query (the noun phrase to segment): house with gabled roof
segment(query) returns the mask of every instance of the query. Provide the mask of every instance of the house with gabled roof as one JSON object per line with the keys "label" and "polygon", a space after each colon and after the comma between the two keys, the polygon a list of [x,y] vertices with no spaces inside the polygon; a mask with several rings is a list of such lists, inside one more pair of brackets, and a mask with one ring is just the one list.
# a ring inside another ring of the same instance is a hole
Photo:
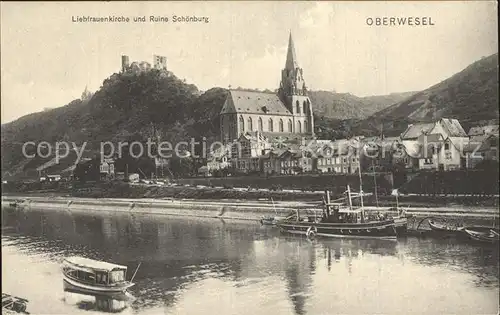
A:
{"label": "house with gabled roof", "polygon": [[429,135],[430,134],[441,134],[445,138],[449,137],[453,139],[454,138],[468,138],[467,134],[464,130],[460,123],[457,119],[442,118],[434,122],[419,123],[413,124],[408,125],[407,129],[400,136],[401,140],[415,140],[423,134]]}
{"label": "house with gabled roof", "polygon": [[293,39],[290,33],[285,67],[281,73],[281,82],[277,93],[267,93],[254,91],[230,90],[220,113],[220,130],[221,140],[226,143],[231,142],[248,132],[258,131],[268,138],[280,137],[291,138],[313,137],[314,133],[314,123],[312,105],[308,96],[303,74],[303,70],[298,64]]}
{"label": "house with gabled roof", "polygon": [[401,134],[397,152],[395,156],[394,163],[402,163],[408,168],[449,170],[463,167],[463,150],[465,146],[469,141],[469,137],[457,119],[442,118],[434,122],[424,123],[410,124],[406,130]]}

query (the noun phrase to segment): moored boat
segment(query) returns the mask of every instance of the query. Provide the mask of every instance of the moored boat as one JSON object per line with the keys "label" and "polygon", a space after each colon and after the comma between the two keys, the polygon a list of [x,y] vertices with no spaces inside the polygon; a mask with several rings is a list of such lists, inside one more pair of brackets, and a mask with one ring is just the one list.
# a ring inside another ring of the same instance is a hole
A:
{"label": "moored boat", "polygon": [[110,296],[121,294],[134,285],[134,282],[126,280],[127,267],[120,265],[110,263],[81,257],[67,257],[63,263],[63,273],[64,289],[88,294],[97,294]]}
{"label": "moored boat", "polygon": [[449,225],[438,223],[431,219],[428,220],[429,226],[434,233],[439,234],[445,236],[461,236],[465,235],[464,227],[462,227],[455,225]]}
{"label": "moored boat", "polygon": [[28,300],[26,299],[15,296],[9,295],[11,294],[2,293],[2,313],[11,313],[16,312],[14,313],[30,314],[26,311]]}
{"label": "moored boat", "polygon": [[486,244],[498,244],[500,240],[499,228],[487,227],[468,227],[463,229],[470,239],[474,241]]}
{"label": "moored boat", "polygon": [[[313,217],[308,217],[306,221],[301,219],[298,212],[295,218],[288,219],[277,223],[282,232],[293,234],[301,234],[310,237],[320,236],[325,237],[350,238],[384,239],[391,240],[396,240],[397,236],[396,225],[394,219],[368,220],[364,212],[364,208],[353,209],[350,189],[347,185],[347,191],[349,203],[348,207],[342,204],[330,203],[329,191],[326,195],[325,207],[322,218],[316,219]],[[360,194],[361,199],[363,194]]]}

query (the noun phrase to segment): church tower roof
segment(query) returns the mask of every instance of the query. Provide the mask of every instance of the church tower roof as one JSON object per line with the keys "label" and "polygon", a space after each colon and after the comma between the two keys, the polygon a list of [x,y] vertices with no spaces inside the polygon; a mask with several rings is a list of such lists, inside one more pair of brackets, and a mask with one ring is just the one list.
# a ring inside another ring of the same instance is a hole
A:
{"label": "church tower roof", "polygon": [[285,67],[285,69],[296,69],[298,66],[295,50],[294,45],[292,34],[290,31],[288,47],[287,56]]}

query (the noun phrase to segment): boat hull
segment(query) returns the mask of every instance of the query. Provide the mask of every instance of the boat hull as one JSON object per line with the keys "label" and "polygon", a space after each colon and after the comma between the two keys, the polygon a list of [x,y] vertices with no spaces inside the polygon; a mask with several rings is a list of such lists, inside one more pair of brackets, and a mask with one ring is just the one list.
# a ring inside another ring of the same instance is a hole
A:
{"label": "boat hull", "polygon": [[87,284],[82,283],[71,278],[65,275],[64,274],[63,282],[64,290],[69,291],[85,294],[97,295],[104,296],[118,296],[124,293],[130,287],[134,286],[134,283],[129,282],[125,282],[122,284],[114,286],[99,286]]}
{"label": "boat hull", "polygon": [[494,228],[484,227],[471,227],[469,228],[465,228],[464,230],[470,240],[480,243],[485,244],[497,245],[498,244],[500,240],[499,235],[499,230]]}
{"label": "boat hull", "polygon": [[404,235],[407,233],[407,229],[408,221],[406,217],[403,217],[399,218],[395,218],[394,221],[395,226],[396,230],[398,236],[403,235]]}
{"label": "boat hull", "polygon": [[462,237],[466,236],[466,234],[464,230],[464,228],[460,227],[456,228],[452,228],[444,226],[437,224],[430,220],[429,225],[433,233],[440,235],[444,237]]}
{"label": "boat hull", "polygon": [[285,233],[305,235],[309,236],[313,230],[314,236],[340,238],[359,239],[376,239],[397,240],[397,235],[396,226],[393,220],[388,221],[384,221],[371,223],[326,223],[304,222],[282,222],[278,224],[281,231]]}

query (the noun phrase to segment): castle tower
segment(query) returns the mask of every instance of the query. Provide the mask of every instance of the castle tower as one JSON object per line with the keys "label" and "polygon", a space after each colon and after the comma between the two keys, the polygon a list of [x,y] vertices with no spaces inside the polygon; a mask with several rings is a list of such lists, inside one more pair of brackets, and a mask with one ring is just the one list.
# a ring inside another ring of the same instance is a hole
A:
{"label": "castle tower", "polygon": [[154,68],[156,69],[163,70],[167,70],[166,59],[166,58],[167,57],[163,56],[154,55]]}
{"label": "castle tower", "polygon": [[130,64],[129,63],[129,56],[125,55],[122,55],[122,72],[126,72],[128,69]]}
{"label": "castle tower", "polygon": [[279,96],[293,115],[294,119],[294,133],[299,134],[313,135],[314,129],[314,124],[312,106],[311,102],[307,94],[307,90],[303,76],[303,70],[299,65],[297,59],[293,39],[290,31],[285,67],[282,71],[279,92]]}

